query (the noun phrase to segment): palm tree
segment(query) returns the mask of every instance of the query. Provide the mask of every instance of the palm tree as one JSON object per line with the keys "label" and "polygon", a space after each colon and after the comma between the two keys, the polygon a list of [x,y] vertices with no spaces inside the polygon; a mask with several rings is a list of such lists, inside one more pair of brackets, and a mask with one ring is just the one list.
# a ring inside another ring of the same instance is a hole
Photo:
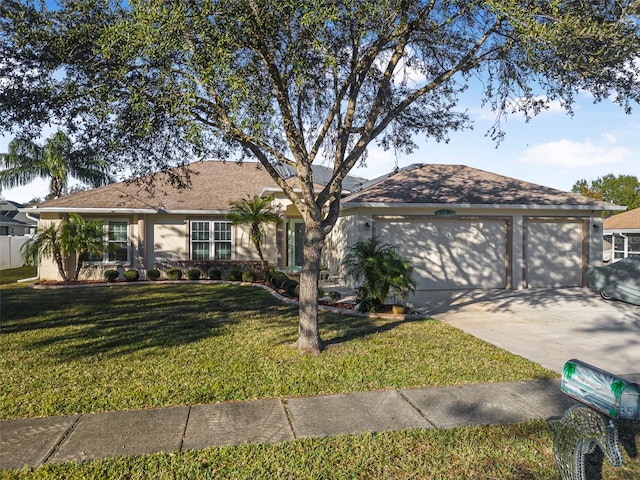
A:
{"label": "palm tree", "polygon": [[261,197],[255,194],[254,197],[230,202],[233,210],[227,215],[227,219],[234,225],[250,225],[249,237],[256,249],[263,266],[264,260],[261,245],[265,235],[264,224],[274,223],[278,223],[280,219],[279,215],[272,204],[274,197]]}
{"label": "palm tree", "polygon": [[43,257],[50,257],[54,259],[60,275],[65,282],[69,281],[69,276],[65,270],[64,259],[75,252],[76,256],[76,267],[72,281],[78,281],[80,271],[89,253],[100,254],[105,247],[102,222],[86,220],[77,214],[72,214],[58,224],[51,224],[37,233],[32,240],[23,245],[22,252],[27,260]]}
{"label": "palm tree", "polygon": [[101,255],[105,247],[103,228],[103,222],[86,220],[78,214],[71,213],[69,218],[63,221],[63,227],[61,231],[61,244],[63,252],[72,253],[74,250],[76,254],[76,266],[73,281],[78,281],[80,271],[84,263],[88,258],[90,254],[96,254]]}
{"label": "palm tree", "polygon": [[30,240],[20,248],[27,262],[33,259],[37,261],[42,257],[46,257],[53,258],[57,266],[59,274],[65,282],[68,280],[63,261],[63,251],[60,239],[61,235],[62,224],[57,224],[53,223],[44,228],[39,230],[33,239]]}
{"label": "palm tree", "polygon": [[0,167],[4,168],[0,173],[0,187],[9,188],[26,185],[39,178],[50,178],[50,193],[53,198],[61,196],[68,186],[69,178],[74,177],[83,182],[95,187],[110,183],[114,180],[108,171],[106,162],[92,156],[87,157],[79,151],[74,150],[72,142],[64,132],[58,132],[45,141],[44,147],[39,145],[25,138],[16,138],[8,144],[8,153],[0,155]]}

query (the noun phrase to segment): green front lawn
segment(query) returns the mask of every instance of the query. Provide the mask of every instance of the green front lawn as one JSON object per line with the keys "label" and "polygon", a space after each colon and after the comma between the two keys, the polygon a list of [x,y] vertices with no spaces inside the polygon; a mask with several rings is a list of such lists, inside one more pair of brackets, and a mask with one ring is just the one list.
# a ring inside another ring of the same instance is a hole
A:
{"label": "green front lawn", "polygon": [[279,301],[261,288],[233,285],[161,284],[89,287],[54,290],[35,290],[28,288],[2,289],[2,352],[0,366],[4,378],[0,386],[0,419],[78,413],[262,398],[324,394],[379,389],[449,385],[479,382],[493,382],[552,377],[556,374],[437,321],[427,320],[403,322],[363,319],[334,314],[321,314],[321,335],[330,345],[320,356],[301,355],[289,345],[297,339],[297,309]]}
{"label": "green front lawn", "polygon": [[23,266],[23,267],[1,270],[0,273],[0,285],[14,284],[20,280],[36,277],[37,273],[37,266]]}
{"label": "green front lawn", "polygon": [[[0,293],[2,318],[0,370],[3,376],[0,391],[0,418],[9,418],[257,398],[526,379],[552,377],[556,374],[434,320],[403,322],[362,319],[333,314],[321,316],[323,338],[329,342],[329,348],[319,356],[300,355],[289,346],[297,338],[296,308],[283,304],[260,288],[230,285],[161,284],[144,286],[134,285],[51,290],[3,287]],[[54,465],[18,471],[0,471],[0,479],[205,479],[437,479],[556,480],[558,475],[553,458],[550,429],[542,420],[507,426],[485,426],[444,430],[415,430],[300,440],[276,444],[246,445]],[[626,466],[614,469],[605,462],[603,479],[628,480],[640,478],[640,461],[625,454]]]}

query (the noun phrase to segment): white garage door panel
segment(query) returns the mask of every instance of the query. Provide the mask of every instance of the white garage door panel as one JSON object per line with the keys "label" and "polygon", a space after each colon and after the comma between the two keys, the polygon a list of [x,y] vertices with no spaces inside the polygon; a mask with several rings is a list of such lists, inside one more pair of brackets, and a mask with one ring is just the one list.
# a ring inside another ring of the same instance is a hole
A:
{"label": "white garage door panel", "polygon": [[578,222],[559,222],[527,221],[526,226],[526,271],[527,287],[532,288],[565,287],[582,286],[582,225]]}
{"label": "white garage door panel", "polygon": [[479,288],[506,288],[506,269],[505,265],[506,247],[506,226],[504,221],[459,221],[443,220],[441,221],[381,221],[376,224],[377,234],[384,242],[395,246],[404,257],[412,261],[419,290],[436,289]]}

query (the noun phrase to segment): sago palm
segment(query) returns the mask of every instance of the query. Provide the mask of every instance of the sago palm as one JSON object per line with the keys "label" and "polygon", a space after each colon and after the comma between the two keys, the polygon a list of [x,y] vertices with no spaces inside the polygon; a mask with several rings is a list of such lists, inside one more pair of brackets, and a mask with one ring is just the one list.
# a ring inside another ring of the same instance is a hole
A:
{"label": "sago palm", "polygon": [[226,218],[234,225],[245,225],[249,226],[249,237],[256,249],[262,264],[264,264],[264,260],[261,245],[265,235],[264,224],[274,223],[279,223],[280,217],[272,203],[274,197],[261,197],[255,194],[253,198],[249,197],[245,199],[238,200],[230,203],[232,209]]}
{"label": "sago palm", "polygon": [[375,237],[370,239],[357,241],[348,251],[343,263],[347,277],[351,278],[359,285],[358,292],[361,302],[361,308],[374,311],[382,307],[390,293],[402,299],[415,291],[416,283],[413,277],[414,268],[409,261],[401,257],[394,247],[384,243]]}
{"label": "sago palm", "polygon": [[0,165],[3,169],[0,173],[0,188],[13,188],[19,186],[24,186],[39,178],[50,179],[49,193],[55,198],[61,196],[68,187],[70,176],[93,187],[98,187],[114,181],[109,173],[107,163],[92,156],[84,156],[81,152],[74,150],[72,142],[64,132],[58,132],[50,138],[41,146],[26,138],[17,138],[11,141],[8,146],[8,153],[0,154]]}

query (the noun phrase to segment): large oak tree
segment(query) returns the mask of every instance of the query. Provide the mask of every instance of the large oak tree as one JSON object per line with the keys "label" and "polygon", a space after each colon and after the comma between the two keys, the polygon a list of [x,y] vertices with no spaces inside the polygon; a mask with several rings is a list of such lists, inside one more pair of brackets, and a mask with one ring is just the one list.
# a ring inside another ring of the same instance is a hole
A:
{"label": "large oak tree", "polygon": [[[299,350],[317,352],[322,348],[317,319],[317,283],[323,242],[338,218],[342,180],[357,163],[363,161],[372,142],[403,151],[412,151],[416,134],[443,142],[450,131],[470,126],[469,117],[457,107],[459,94],[475,81],[480,87],[483,99],[496,113],[496,124],[489,133],[499,142],[502,116],[516,111],[533,117],[551,101],[560,101],[569,113],[577,91],[590,91],[597,102],[610,97],[627,111],[640,98],[638,0],[605,1],[593,0],[334,0],[65,0],[53,9],[12,0],[3,0],[1,7],[0,128],[36,133],[40,125],[53,119],[66,127],[79,143],[109,154],[113,163],[137,167],[134,173],[167,168],[179,161],[215,156],[237,160],[249,157],[258,159],[301,213],[305,224],[304,259],[300,285]],[[311,164],[325,162],[334,169],[330,183],[316,190]],[[282,162],[296,167],[301,191],[294,191],[278,174],[274,166]]]}

